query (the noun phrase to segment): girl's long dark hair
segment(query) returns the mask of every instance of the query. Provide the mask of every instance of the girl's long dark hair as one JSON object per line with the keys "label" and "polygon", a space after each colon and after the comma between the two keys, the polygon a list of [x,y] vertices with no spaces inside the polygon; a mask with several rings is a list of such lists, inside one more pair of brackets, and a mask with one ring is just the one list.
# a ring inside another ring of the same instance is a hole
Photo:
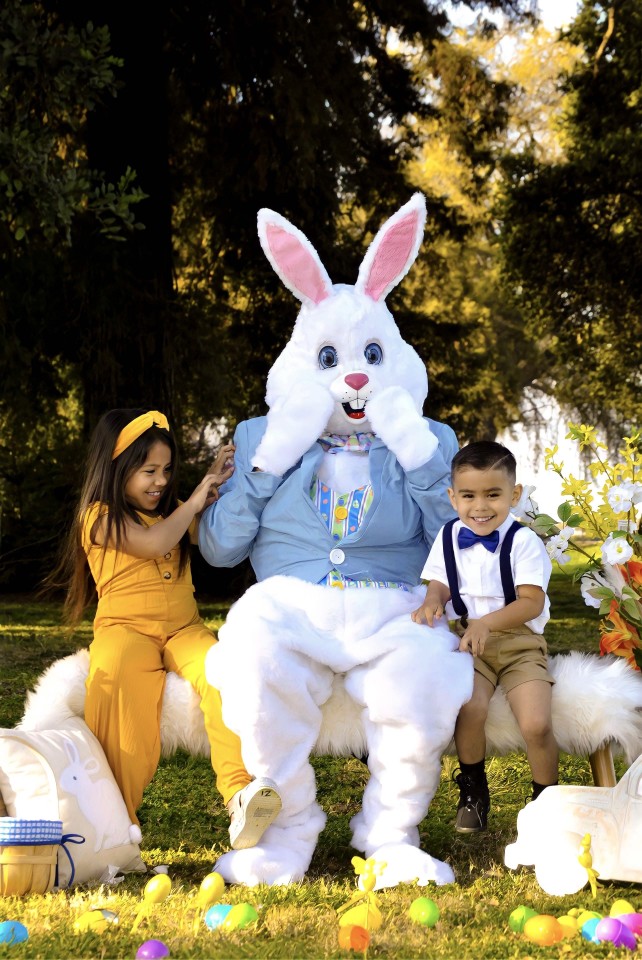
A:
{"label": "girl's long dark hair", "polygon": [[[149,428],[113,461],[112,456],[119,434],[126,425],[147,411],[143,409],[115,409],[105,413],[98,423],[91,438],[81,492],[71,527],[58,563],[46,582],[48,589],[65,588],[64,619],[70,625],[76,624],[95,595],[95,585],[82,544],[82,534],[86,512],[93,503],[102,503],[108,506],[102,547],[103,555],[108,545],[119,551],[125,537],[126,519],[141,524],[141,519],[125,497],[125,486],[131,475],[144,464],[152,446],[159,440],[170,447],[172,468],[171,474],[159,500],[158,514],[164,516],[171,514],[178,505],[176,493],[178,465],[178,454],[176,442],[172,432],[156,426]],[[189,532],[181,537],[179,572],[183,571],[189,562],[190,548]],[[94,543],[96,524],[90,532],[90,540]]]}

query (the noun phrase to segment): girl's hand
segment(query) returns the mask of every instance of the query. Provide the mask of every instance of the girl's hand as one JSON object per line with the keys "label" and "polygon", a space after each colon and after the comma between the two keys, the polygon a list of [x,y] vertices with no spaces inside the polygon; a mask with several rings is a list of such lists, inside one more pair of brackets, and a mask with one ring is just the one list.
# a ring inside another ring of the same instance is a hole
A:
{"label": "girl's hand", "polygon": [[205,509],[205,507],[218,498],[217,482],[217,476],[208,472],[191,494],[187,501],[194,510],[194,515],[197,516]]}
{"label": "girl's hand", "polygon": [[228,443],[221,447],[217,456],[208,471],[208,475],[212,476],[215,489],[211,502],[218,498],[218,488],[229,479],[234,471],[234,462],[233,458],[235,451],[235,447],[233,443]]}

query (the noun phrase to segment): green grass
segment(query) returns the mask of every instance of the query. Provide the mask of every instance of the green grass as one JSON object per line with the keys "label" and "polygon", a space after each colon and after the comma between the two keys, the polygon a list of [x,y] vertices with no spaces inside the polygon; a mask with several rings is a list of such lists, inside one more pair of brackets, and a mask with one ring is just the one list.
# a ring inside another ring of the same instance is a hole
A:
{"label": "green grass", "polygon": [[[143,833],[142,855],[149,865],[168,864],[173,885],[171,895],[134,934],[130,931],[147,877],[131,876],[116,887],[75,888],[69,892],[0,900],[0,919],[20,920],[29,928],[30,940],[18,946],[0,945],[0,958],[133,958],[141,941],[152,937],[165,941],[175,958],[329,958],[347,956],[338,946],[337,908],[356,890],[348,820],[357,812],[368,771],[357,759],[314,758],[320,802],[329,816],[305,882],[287,887],[227,888],[223,900],[229,903],[251,902],[259,908],[259,921],[249,929],[233,932],[210,931],[201,923],[195,936],[192,929],[198,888],[218,855],[226,849],[228,819],[215,788],[208,762],[181,753],[162,761],[154,781],[146,791],[140,814]],[[419,889],[408,884],[377,895],[385,923],[373,935],[367,953],[370,958],[518,958],[536,957],[600,958],[622,956],[622,951],[576,939],[543,949],[509,931],[509,913],[522,902],[542,913],[562,914],[575,905],[607,913],[613,900],[624,896],[642,910],[640,886],[605,882],[594,902],[587,888],[575,897],[553,898],[543,892],[530,871],[510,872],[503,865],[503,848],[514,839],[517,814],[530,794],[530,771],[523,755],[490,759],[488,767],[492,806],[488,833],[469,839],[453,832],[457,789],[451,778],[457,761],[445,757],[440,788],[420,829],[423,848],[453,865],[457,884]],[[0,602],[0,726],[11,727],[20,720],[26,691],[52,661],[90,643],[90,618],[69,637],[60,624],[59,606],[25,597],[1,597]],[[597,616],[582,604],[578,589],[564,573],[556,572],[551,585],[552,618],[546,633],[552,652],[575,650],[598,651]],[[119,923],[103,935],[73,933],[73,921],[88,909],[101,906],[118,913]],[[413,924],[406,913],[411,901],[420,894],[433,898],[442,912],[438,925],[430,930]],[[590,768],[587,759],[561,756],[560,782],[591,784]],[[200,609],[210,626],[218,627],[225,617],[226,604],[201,602]]]}

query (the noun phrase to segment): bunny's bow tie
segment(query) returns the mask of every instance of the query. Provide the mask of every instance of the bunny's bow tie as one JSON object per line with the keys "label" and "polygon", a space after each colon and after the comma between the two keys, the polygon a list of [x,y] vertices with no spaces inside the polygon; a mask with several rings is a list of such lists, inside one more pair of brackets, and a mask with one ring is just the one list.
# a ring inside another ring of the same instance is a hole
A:
{"label": "bunny's bow tie", "polygon": [[488,534],[479,535],[475,533],[467,527],[460,527],[458,534],[458,545],[461,550],[472,546],[480,542],[489,552],[494,553],[499,542],[499,531],[495,530]]}
{"label": "bunny's bow tie", "polygon": [[345,436],[334,434],[323,434],[320,438],[320,442],[327,447],[329,453],[336,453],[341,451],[356,452],[368,452],[374,439],[374,434],[370,433],[358,433]]}

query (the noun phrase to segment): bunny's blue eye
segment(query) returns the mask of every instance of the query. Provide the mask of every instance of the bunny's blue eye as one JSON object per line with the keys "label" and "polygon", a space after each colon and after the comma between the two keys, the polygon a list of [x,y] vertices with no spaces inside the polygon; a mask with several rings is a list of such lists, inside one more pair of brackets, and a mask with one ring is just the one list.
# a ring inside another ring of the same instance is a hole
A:
{"label": "bunny's blue eye", "polygon": [[368,364],[376,365],[381,363],[383,359],[383,353],[382,349],[378,343],[373,342],[367,345],[364,351],[364,355]]}
{"label": "bunny's blue eye", "polygon": [[331,346],[323,346],[319,352],[318,358],[320,367],[324,369],[335,367],[338,361],[338,355],[336,349]]}

